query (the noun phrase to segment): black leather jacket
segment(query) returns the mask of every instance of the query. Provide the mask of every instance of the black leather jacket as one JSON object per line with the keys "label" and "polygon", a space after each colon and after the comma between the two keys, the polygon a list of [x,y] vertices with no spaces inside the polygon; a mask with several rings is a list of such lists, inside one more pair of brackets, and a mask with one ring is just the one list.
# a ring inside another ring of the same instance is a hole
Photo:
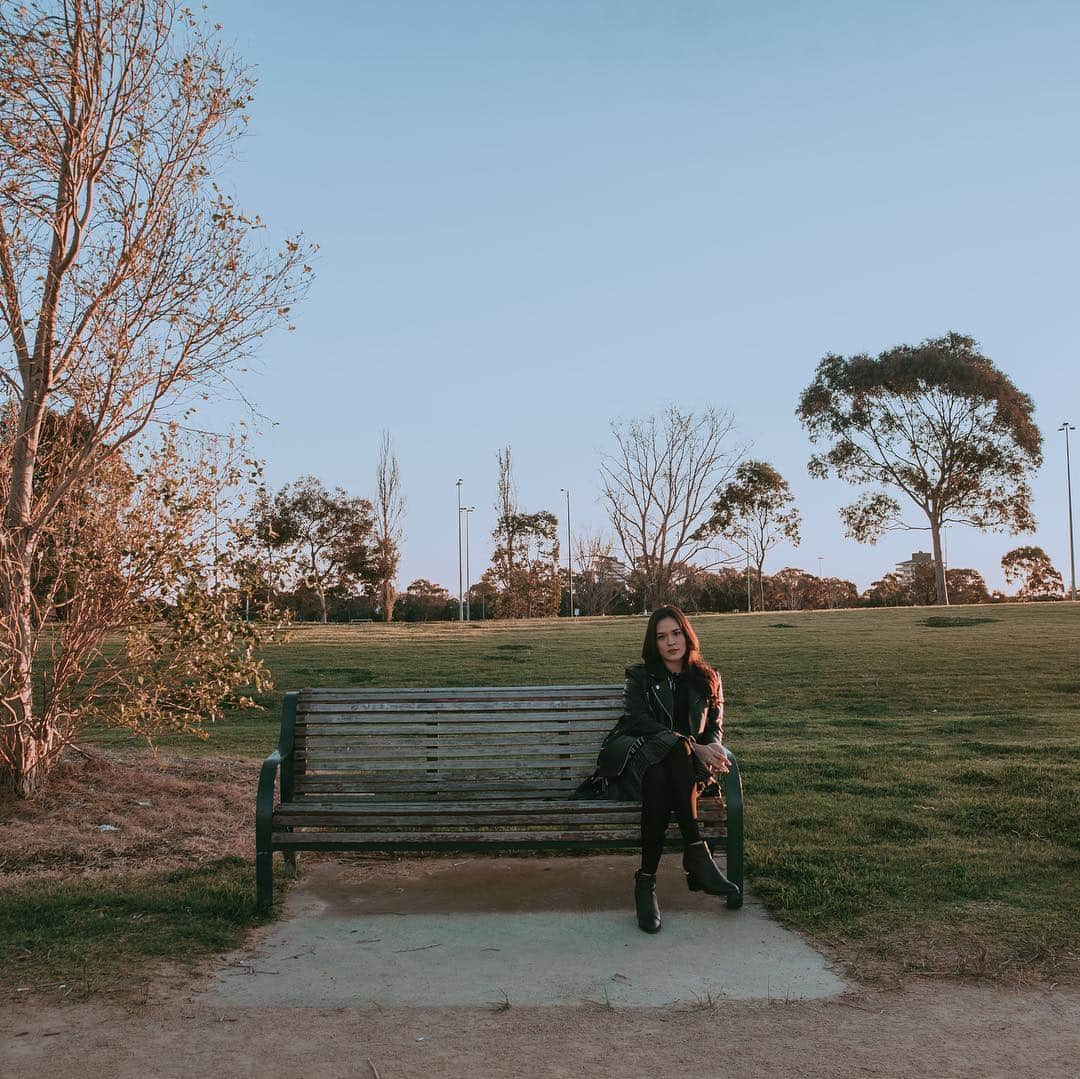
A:
{"label": "black leather jacket", "polygon": [[[639,663],[627,667],[624,688],[624,714],[617,728],[622,734],[649,735],[673,730],[675,705],[673,687],[666,668]],[[692,678],[688,688],[688,696],[690,729],[697,744],[713,744],[722,742],[723,700],[722,686],[719,707],[708,707],[705,694]]]}

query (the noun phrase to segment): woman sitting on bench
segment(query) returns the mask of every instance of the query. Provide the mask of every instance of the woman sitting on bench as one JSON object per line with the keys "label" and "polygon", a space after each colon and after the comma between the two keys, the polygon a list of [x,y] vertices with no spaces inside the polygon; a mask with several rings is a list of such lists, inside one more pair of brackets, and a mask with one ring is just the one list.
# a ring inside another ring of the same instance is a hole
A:
{"label": "woman sitting on bench", "polygon": [[730,896],[739,890],[717,867],[699,829],[695,811],[698,793],[729,767],[721,742],[723,701],[720,677],[700,656],[698,638],[681,609],[664,605],[653,612],[647,625],[640,663],[626,668],[624,715],[603,742],[595,775],[579,793],[641,801],[641,866],[635,876],[635,900],[638,924],[644,932],[658,933],[661,923],[655,892],[656,877],[670,816],[674,813],[684,844],[683,864],[689,889],[719,896]]}

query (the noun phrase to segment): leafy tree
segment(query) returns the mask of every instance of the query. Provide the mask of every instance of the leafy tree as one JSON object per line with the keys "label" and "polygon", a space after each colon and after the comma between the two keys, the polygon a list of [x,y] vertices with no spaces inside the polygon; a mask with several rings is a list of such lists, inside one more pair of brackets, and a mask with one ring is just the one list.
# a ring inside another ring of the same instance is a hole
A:
{"label": "leafy tree", "polygon": [[1006,581],[1011,584],[1021,580],[1022,584],[1018,594],[1023,599],[1048,598],[1058,599],[1064,597],[1064,584],[1062,574],[1055,568],[1046,552],[1040,546],[1021,546],[1010,551],[1000,559]]}
{"label": "leafy tree", "polygon": [[763,609],[778,609],[797,610],[810,608],[813,604],[808,601],[813,593],[813,589],[818,579],[800,569],[793,567],[786,567],[766,579],[767,586],[763,591]]}
{"label": "leafy tree", "polygon": [[956,568],[947,570],[947,578],[948,592],[951,603],[964,604],[979,604],[991,602],[991,598],[984,579],[980,573],[974,569]]}
{"label": "leafy tree", "polygon": [[520,510],[513,478],[510,447],[498,453],[499,475],[496,509],[498,515],[492,536],[496,543],[492,556],[491,574],[481,578],[496,586],[498,595],[498,616],[511,618],[556,616],[559,612],[562,584],[558,563],[559,556],[558,519],[548,511],[527,513]]}
{"label": "leafy tree", "polygon": [[817,579],[817,584],[813,588],[814,599],[811,606],[820,609],[840,609],[857,607],[859,603],[859,590],[853,581],[834,577]]}
{"label": "leafy tree", "polygon": [[[932,561],[918,562],[912,567],[907,586],[908,597],[907,602],[912,605],[921,606],[934,605],[937,599],[936,571]],[[949,595],[947,587],[945,595]],[[946,577],[946,585],[949,583]]]}
{"label": "leafy tree", "polygon": [[[494,575],[499,584],[499,613],[501,617],[552,617],[558,614],[562,588],[562,581],[558,564],[559,552],[558,521],[548,510],[535,513],[519,513],[499,519],[493,532],[497,544],[492,555]],[[510,561],[510,549],[516,550],[515,562]]]}
{"label": "leafy tree", "polygon": [[[169,447],[155,459],[156,475],[140,491],[186,489],[193,477],[165,477],[160,469],[192,466],[171,436],[146,438],[154,420],[176,415],[193,393],[211,393],[303,294],[308,252],[299,240],[288,240],[280,254],[262,248],[263,222],[243,214],[212,180],[219,163],[230,155],[244,126],[253,82],[247,71],[194,14],[169,0],[102,4],[93,0],[29,0],[0,6],[0,342],[0,380],[12,403],[13,436],[5,442],[0,527],[0,787],[28,795],[40,789],[61,748],[81,723],[58,706],[34,700],[32,669],[48,610],[34,598],[46,536],[73,535],[68,508],[104,477],[112,463]],[[122,611],[71,597],[67,609],[69,658],[60,662],[94,662],[96,651],[76,644],[74,612],[98,611],[85,630],[97,641]],[[48,477],[41,475],[42,434],[48,412],[75,417],[85,435],[52,449]],[[232,635],[206,632],[189,658],[192,685],[202,684],[199,662],[225,663]],[[137,709],[143,729],[167,721],[166,697],[139,692]],[[159,550],[165,592],[175,584],[173,555]],[[178,553],[196,554],[183,528],[175,532]],[[144,648],[162,647],[169,656],[170,638],[147,634]],[[197,604],[187,608],[193,626],[210,610]],[[115,715],[129,683],[117,682]]]}
{"label": "leafy tree", "polygon": [[497,615],[499,590],[494,580],[490,567],[482,576],[480,580],[473,583],[469,590],[468,597],[470,605],[469,609],[472,620],[493,618]]}
{"label": "leafy tree", "polygon": [[[862,596],[862,605],[867,606],[889,606],[898,605],[927,606],[936,604],[936,576],[932,562],[923,562],[915,565],[909,575],[890,573],[870,586]],[[956,568],[947,570],[948,593],[952,602],[963,604],[988,603],[991,598],[982,575],[974,569]]]}
{"label": "leafy tree", "polygon": [[394,619],[398,621],[416,622],[455,619],[458,617],[458,604],[446,588],[421,578],[410,583],[396,605],[394,611]]}
{"label": "leafy tree", "polygon": [[[250,588],[245,576],[243,528],[232,520],[241,511],[248,479],[241,449],[224,450],[190,441],[170,424],[154,446],[143,446],[124,457],[104,456],[92,483],[78,489],[53,518],[37,553],[42,565],[34,564],[35,614],[48,629],[39,642],[39,714],[62,746],[74,743],[89,725],[121,726],[149,740],[169,731],[205,736],[205,725],[221,717],[225,703],[248,703],[242,693],[249,685],[259,690],[271,687],[264,665],[253,657],[261,644],[274,638],[277,625],[252,624],[237,618],[241,598]],[[0,423],[0,461],[10,460],[15,422]],[[64,453],[62,436],[46,445],[45,452]]]}
{"label": "leafy tree", "polygon": [[377,471],[377,489],[374,510],[374,559],[373,570],[383,621],[391,621],[395,597],[394,582],[400,561],[400,544],[404,534],[400,524],[406,504],[402,491],[397,458],[393,451],[389,433],[384,431],[380,449],[380,456]]}
{"label": "leafy tree", "polygon": [[274,498],[271,526],[272,545],[287,555],[286,564],[295,568],[299,576],[294,585],[306,586],[317,596],[322,623],[328,622],[328,595],[334,593],[339,595],[359,586],[373,587],[376,569],[373,557],[373,508],[367,499],[349,496],[341,486],[331,492],[316,477],[308,475],[286,486]]}
{"label": "leafy tree", "polygon": [[766,462],[758,460],[746,460],[739,465],[731,482],[726,485],[712,506],[712,515],[699,531],[701,536],[718,536],[737,549],[755,565],[760,609],[765,610],[763,567],[769,550],[785,540],[798,546],[800,519],[789,485],[775,468]]}
{"label": "leafy tree", "polygon": [[279,536],[275,529],[275,515],[273,498],[265,485],[260,485],[257,490],[250,506],[245,528],[246,548],[244,555],[253,595],[260,597],[267,608],[277,607],[281,596],[282,581],[291,579],[294,575],[287,562],[288,556],[278,545]]}
{"label": "leafy tree", "polygon": [[827,451],[810,457],[810,473],[820,478],[833,474],[853,484],[877,487],[840,511],[849,536],[873,544],[886,529],[915,527],[903,523],[900,504],[889,490],[904,494],[925,515],[932,538],[937,603],[947,602],[940,530],[948,523],[968,524],[977,528],[1026,532],[1034,529],[1028,478],[1042,464],[1041,435],[1033,420],[1033,402],[979,351],[973,338],[951,333],[915,346],[902,345],[883,352],[875,359],[863,354],[847,358],[830,353],[819,362],[812,384],[803,392],[796,412],[813,442],[830,441]]}
{"label": "leafy tree", "polygon": [[871,584],[862,595],[861,601],[864,606],[875,607],[909,605],[913,602],[908,578],[898,572],[890,572]]}
{"label": "leafy tree", "polygon": [[[617,449],[603,457],[601,465],[602,491],[611,525],[628,564],[633,567],[641,583],[643,606],[653,607],[669,598],[683,568],[711,550],[711,540],[699,531],[710,513],[709,507],[733,473],[743,448],[726,444],[735,429],[733,415],[710,408],[697,415],[671,406],[660,415],[610,425]],[[720,563],[715,557],[706,568]]]}

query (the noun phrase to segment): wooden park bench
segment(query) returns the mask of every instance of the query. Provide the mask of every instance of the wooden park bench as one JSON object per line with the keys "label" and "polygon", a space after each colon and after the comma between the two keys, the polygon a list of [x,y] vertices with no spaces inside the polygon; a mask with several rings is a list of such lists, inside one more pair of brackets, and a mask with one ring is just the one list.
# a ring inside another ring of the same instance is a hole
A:
{"label": "wooden park bench", "polygon": [[[257,794],[256,833],[257,902],[266,911],[272,900],[274,851],[283,851],[287,871],[294,871],[297,851],[608,851],[640,848],[638,802],[572,799],[570,794],[593,769],[602,737],[623,713],[622,685],[458,688],[307,689],[285,695],[279,745],[262,766]],[[732,770],[722,777],[722,796],[699,798],[698,810],[704,833],[714,851],[727,850],[727,874],[741,889],[726,901],[731,909],[740,907],[743,882],[743,822],[741,783],[735,757],[728,752]],[[280,776],[279,796],[275,801],[275,779]]]}

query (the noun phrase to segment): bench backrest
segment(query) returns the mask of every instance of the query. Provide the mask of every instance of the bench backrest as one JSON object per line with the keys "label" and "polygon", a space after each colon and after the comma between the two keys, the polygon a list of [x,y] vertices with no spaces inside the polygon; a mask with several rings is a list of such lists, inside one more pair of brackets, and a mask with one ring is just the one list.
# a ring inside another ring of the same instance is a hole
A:
{"label": "bench backrest", "polygon": [[526,798],[552,793],[569,793],[593,769],[601,739],[623,713],[622,685],[530,686],[435,689],[303,689],[298,698],[295,731],[295,795],[402,799],[487,797]]}

